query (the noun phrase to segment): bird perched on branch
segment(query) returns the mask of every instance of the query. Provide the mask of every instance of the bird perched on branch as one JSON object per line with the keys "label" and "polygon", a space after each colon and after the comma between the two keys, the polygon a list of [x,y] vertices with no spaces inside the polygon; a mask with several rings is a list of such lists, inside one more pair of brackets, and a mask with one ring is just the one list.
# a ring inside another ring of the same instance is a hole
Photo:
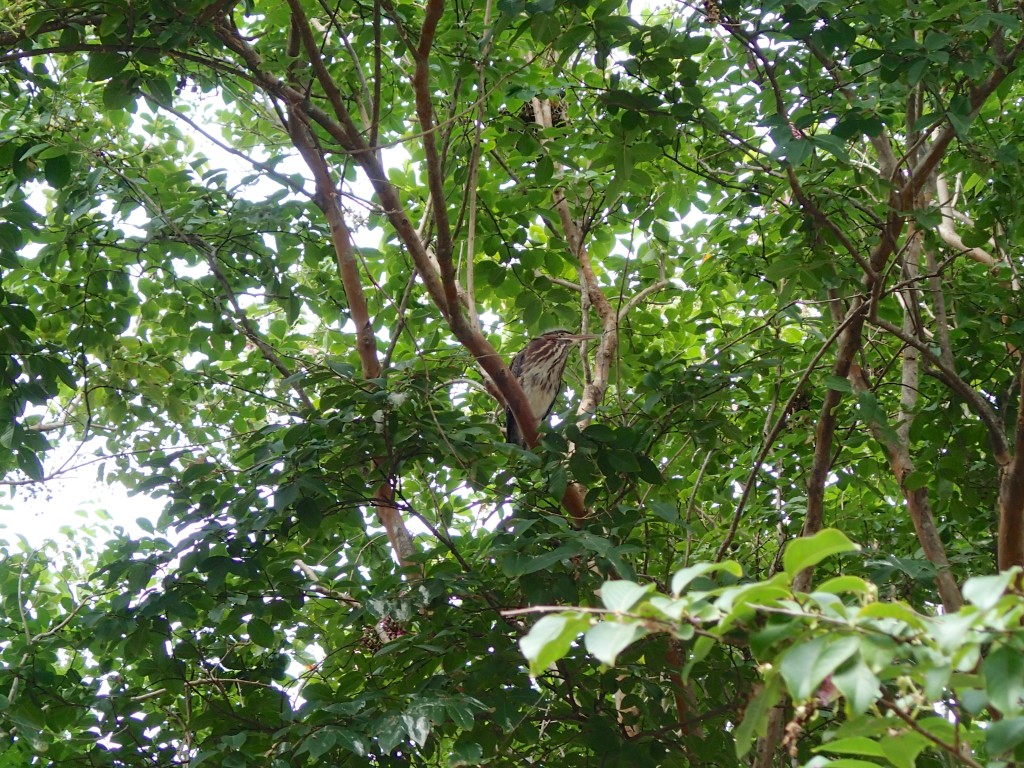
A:
{"label": "bird perched on branch", "polygon": [[[566,330],[561,329],[548,332],[532,340],[516,355],[511,364],[510,371],[523,389],[538,424],[550,414],[561,388],[563,375],[573,343],[599,337],[586,334],[574,334]],[[511,409],[506,408],[507,442],[527,447]]]}

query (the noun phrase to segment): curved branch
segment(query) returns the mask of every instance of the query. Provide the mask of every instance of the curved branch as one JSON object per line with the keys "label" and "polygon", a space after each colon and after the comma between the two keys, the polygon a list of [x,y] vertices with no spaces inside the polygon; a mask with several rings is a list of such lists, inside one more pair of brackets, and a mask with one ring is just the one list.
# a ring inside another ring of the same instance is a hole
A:
{"label": "curved branch", "polygon": [[990,268],[998,266],[1000,261],[983,249],[976,247],[970,247],[965,245],[954,224],[954,213],[947,183],[943,174],[939,173],[936,177],[937,200],[941,214],[941,218],[937,230],[942,240],[950,247],[969,258]]}
{"label": "curved branch", "polygon": [[932,350],[929,346],[913,335],[906,333],[899,327],[882,319],[876,317],[868,319],[870,324],[891,334],[905,343],[917,349],[920,353],[934,368],[930,373],[963,398],[971,409],[987,428],[992,445],[994,458],[999,466],[1003,467],[1010,463],[1011,455],[1005,432],[999,419],[993,408],[983,396],[968,384]]}
{"label": "curved branch", "polygon": [[[261,56],[229,25],[222,23],[214,27],[219,39],[245,63],[253,80],[270,94],[284,100],[321,127],[356,159],[368,178],[394,231],[407,249],[432,301],[458,340],[471,354],[499,391],[518,422],[525,441],[531,446],[537,445],[538,436],[529,402],[522,388],[511,374],[506,363],[484,336],[467,321],[457,300],[450,303],[449,297],[458,293],[452,266],[447,270],[453,282],[445,282],[425,244],[400,200],[398,190],[389,182],[375,150],[367,145],[355,127],[338,91],[325,67],[317,49],[299,0],[288,0],[298,21],[301,37],[338,120],[307,100],[303,94],[263,68]],[[582,491],[571,485],[562,501],[567,512],[576,520],[586,517]],[[442,198],[434,203],[444,205]]]}
{"label": "curved branch", "polygon": [[617,315],[617,319],[620,323],[629,312],[650,296],[663,290],[670,285],[670,280],[664,279],[648,285],[620,306]]}

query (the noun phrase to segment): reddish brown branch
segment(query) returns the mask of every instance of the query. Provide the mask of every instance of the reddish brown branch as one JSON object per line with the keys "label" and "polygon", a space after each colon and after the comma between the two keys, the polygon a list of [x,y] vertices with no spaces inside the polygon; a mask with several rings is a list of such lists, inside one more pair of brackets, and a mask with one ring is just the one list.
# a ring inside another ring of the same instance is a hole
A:
{"label": "reddish brown branch", "polygon": [[932,366],[931,374],[949,388],[961,396],[986,427],[993,449],[993,457],[999,466],[1004,466],[1011,462],[1010,448],[998,416],[989,402],[958,375],[955,370],[934,353],[930,346],[914,336],[903,331],[900,327],[879,318],[870,319],[871,324],[891,334],[905,343],[914,347]]}
{"label": "reddish brown branch", "polygon": [[998,549],[998,567],[1002,570],[1015,566],[1024,566],[1024,357],[1018,373],[1019,386],[1017,406],[1018,410],[1014,434],[1014,453],[1012,461],[1001,469],[998,502],[999,514]]}
{"label": "reddish brown branch", "polygon": [[[950,144],[956,136],[956,129],[949,123],[936,136],[926,155],[912,170],[906,183],[900,191],[900,201],[906,209],[911,206],[917,194],[938,166]],[[984,103],[1015,67],[1018,59],[1024,47],[1024,38],[1021,38],[1007,55],[997,62],[995,68],[981,84],[972,88],[969,97],[970,111],[966,118],[971,121],[978,115]]]}
{"label": "reddish brown branch", "polygon": [[377,379],[381,374],[375,338],[350,231],[344,218],[336,186],[331,179],[329,168],[322,152],[317,151],[313,143],[313,138],[302,116],[292,110],[289,126],[293,142],[313,175],[317,192],[315,199],[327,219],[336,256],[340,276],[345,292],[351,319],[356,329],[358,354],[360,359],[363,376],[368,379]]}
{"label": "reddish brown branch", "polygon": [[[810,472],[807,483],[807,511],[802,536],[811,536],[822,529],[824,521],[824,498],[825,486],[832,461],[832,447],[837,420],[836,411],[844,393],[830,388],[826,392],[815,433],[815,448]],[[845,379],[849,376],[856,354],[860,348],[864,321],[863,300],[859,297],[853,301],[844,321],[845,330],[841,333],[835,362],[832,371],[834,377]],[[799,573],[794,582],[794,591],[808,591],[813,573],[810,568]]]}
{"label": "reddish brown branch", "polygon": [[453,258],[453,246],[444,185],[444,175],[441,158],[437,148],[432,102],[429,83],[429,57],[436,30],[444,9],[444,0],[428,0],[416,55],[416,65],[412,81],[417,115],[421,130],[428,185],[433,203],[434,219],[437,231],[435,253],[440,269],[448,312],[453,315],[459,312],[458,284]]}
{"label": "reddish brown branch", "polygon": [[[950,570],[947,555],[935,524],[928,491],[926,487],[911,489],[906,486],[907,477],[916,470],[908,444],[883,430],[877,424],[867,424],[873,435],[884,447],[894,476],[901,488],[918,540],[927,559],[937,567],[936,581],[944,609],[949,612],[959,610],[963,603],[961,592]],[[870,386],[859,366],[854,363],[850,372],[850,380],[856,392],[870,392]]]}
{"label": "reddish brown branch", "polygon": [[[377,379],[381,372],[376,341],[349,229],[339,202],[338,193],[323,154],[315,145],[315,139],[297,105],[292,105],[289,114],[289,129],[293,143],[299,151],[314,177],[317,193],[315,197],[328,222],[343,287],[345,292],[351,319],[356,328],[358,354],[360,359],[363,376],[368,379]],[[377,495],[372,503],[400,565],[409,566],[416,551],[412,538],[406,526],[402,515],[394,503],[393,485],[389,476],[379,487]],[[382,471],[389,462],[376,456],[372,463]]]}
{"label": "reddish brown branch", "polygon": [[[338,114],[338,120],[307,100],[304,94],[263,69],[261,56],[230,25],[220,24],[215,30],[224,45],[240,57],[250,72],[252,79],[271,95],[288,103],[322,128],[357,160],[372,185],[389,222],[408,251],[433,303],[437,306],[452,331],[494,383],[518,422],[525,441],[530,445],[536,445],[538,438],[531,407],[522,389],[512,376],[505,362],[483,335],[467,321],[458,302],[449,305],[448,296],[455,288],[453,284],[444,284],[423,241],[401,202],[396,188],[389,182],[376,154],[359,135],[339,95],[330,99],[332,107]],[[293,10],[302,22],[302,39],[316,71],[319,78],[330,79],[317,50],[309,51],[312,35],[298,0],[290,0]],[[571,486],[562,504],[574,519],[586,516],[581,490]],[[337,94],[336,85],[331,92]]]}
{"label": "reddish brown branch", "polygon": [[848,314],[846,318],[840,323],[814,356],[797,382],[790,397],[781,410],[780,415],[765,436],[761,449],[754,461],[738,502],[728,531],[716,554],[715,561],[720,562],[725,556],[731,546],[751,494],[756,484],[756,478],[775,442],[784,427],[798,397],[803,393],[803,389],[821,359],[839,336],[854,319],[854,314]]}

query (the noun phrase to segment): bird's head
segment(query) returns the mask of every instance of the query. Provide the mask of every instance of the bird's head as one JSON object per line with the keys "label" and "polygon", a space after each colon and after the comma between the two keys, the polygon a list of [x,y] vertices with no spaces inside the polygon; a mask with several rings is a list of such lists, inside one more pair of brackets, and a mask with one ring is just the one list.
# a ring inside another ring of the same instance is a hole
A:
{"label": "bird's head", "polygon": [[598,335],[592,334],[574,333],[566,329],[558,328],[543,333],[540,338],[545,340],[549,340],[554,342],[571,343],[587,340],[593,340],[601,337]]}

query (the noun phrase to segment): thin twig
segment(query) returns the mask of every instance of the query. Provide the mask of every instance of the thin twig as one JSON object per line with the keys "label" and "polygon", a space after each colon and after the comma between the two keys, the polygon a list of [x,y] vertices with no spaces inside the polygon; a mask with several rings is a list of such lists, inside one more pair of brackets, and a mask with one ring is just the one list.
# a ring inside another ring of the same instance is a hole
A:
{"label": "thin twig", "polygon": [[865,305],[860,304],[858,309],[847,314],[846,318],[837,327],[816,353],[802,374],[778,418],[766,437],[761,449],[755,459],[739,500],[728,532],[716,554],[715,562],[721,561],[735,536],[746,505],[756,482],[757,475],[785,424],[792,406],[801,393],[803,388],[825,353],[846,329],[863,313]]}

